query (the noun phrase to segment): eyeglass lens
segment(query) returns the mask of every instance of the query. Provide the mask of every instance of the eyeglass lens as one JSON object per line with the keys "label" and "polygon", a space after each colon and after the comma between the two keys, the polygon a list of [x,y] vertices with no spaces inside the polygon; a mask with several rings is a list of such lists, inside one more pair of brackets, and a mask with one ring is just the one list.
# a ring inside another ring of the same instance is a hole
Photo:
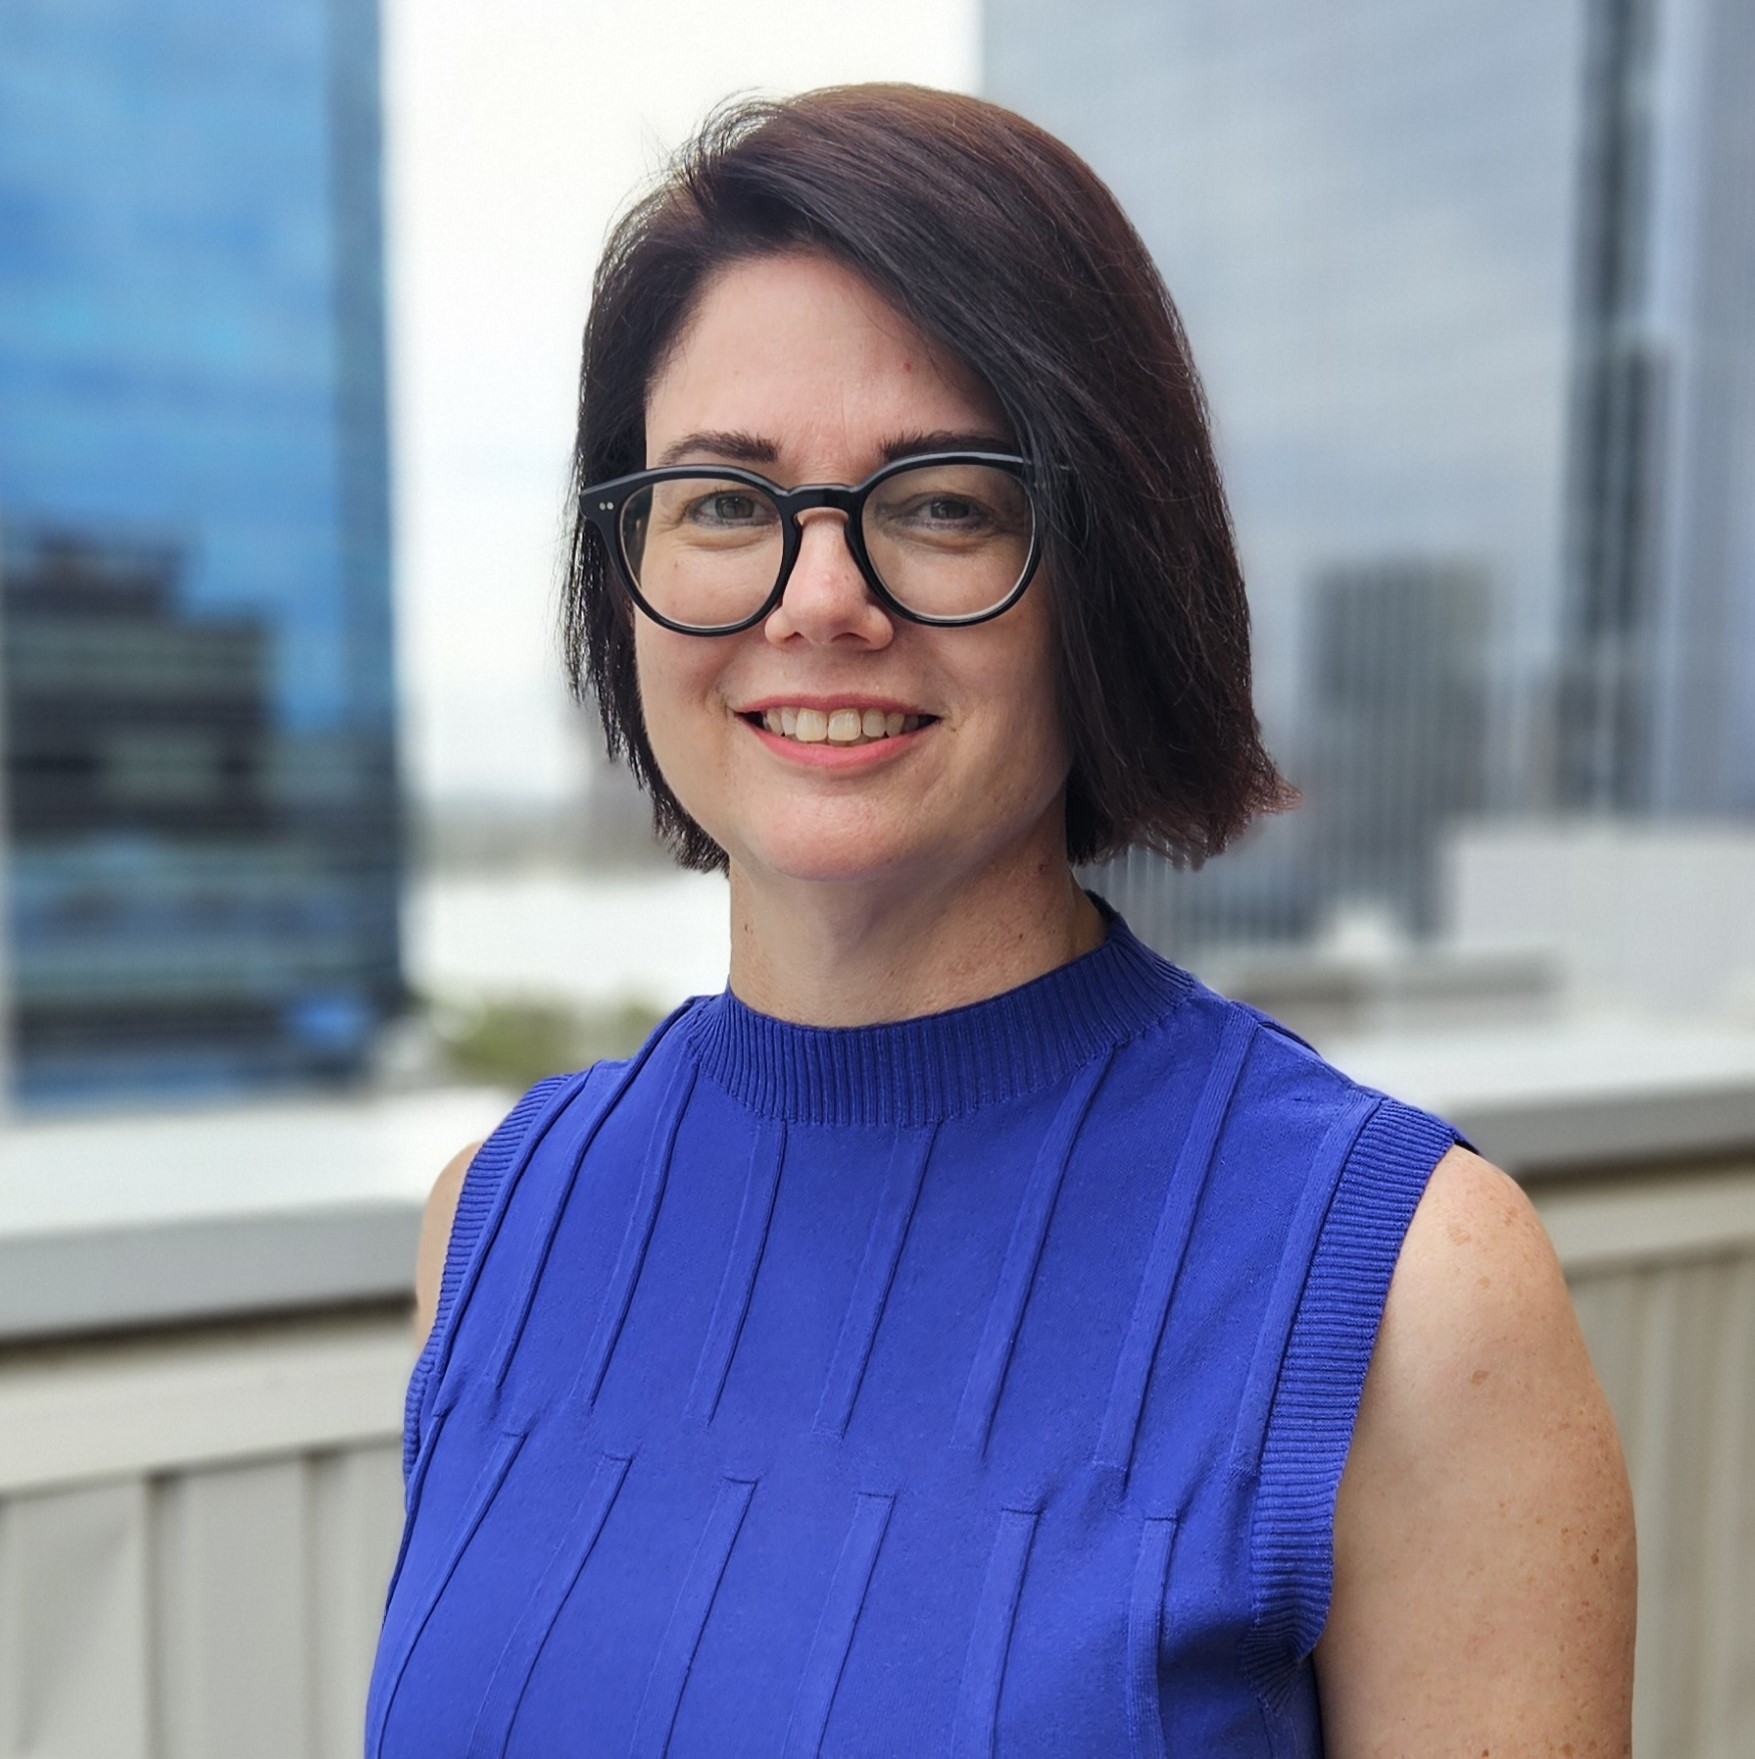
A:
{"label": "eyeglass lens", "polygon": [[[872,567],[884,587],[903,607],[926,617],[972,617],[1004,603],[1017,586],[1029,559],[1033,534],[1031,505],[1021,481],[1004,470],[981,464],[932,464],[900,471],[879,481],[865,501],[860,529]],[[650,484],[627,499],[621,514],[622,551],[642,599],[663,618],[700,629],[730,627],[758,613],[778,581],[784,553],[782,513],[769,494],[747,483],[703,473]]]}

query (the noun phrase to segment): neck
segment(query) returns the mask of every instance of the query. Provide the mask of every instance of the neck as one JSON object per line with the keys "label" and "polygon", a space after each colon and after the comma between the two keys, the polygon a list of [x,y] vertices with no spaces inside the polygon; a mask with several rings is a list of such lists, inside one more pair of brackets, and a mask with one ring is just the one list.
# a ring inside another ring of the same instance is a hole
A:
{"label": "neck", "polygon": [[756,1011],[797,1023],[821,1026],[857,1026],[915,1018],[972,1003],[1017,987],[1091,951],[1103,941],[1107,926],[1058,852],[1054,855],[953,877],[938,884],[796,881],[731,868],[731,990]]}

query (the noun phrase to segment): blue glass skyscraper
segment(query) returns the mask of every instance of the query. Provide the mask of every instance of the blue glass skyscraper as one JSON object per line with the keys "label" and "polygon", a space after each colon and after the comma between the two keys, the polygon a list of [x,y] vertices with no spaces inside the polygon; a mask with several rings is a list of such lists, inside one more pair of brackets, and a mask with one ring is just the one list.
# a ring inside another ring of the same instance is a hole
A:
{"label": "blue glass skyscraper", "polygon": [[139,1090],[201,1091],[351,1072],[399,995],[397,829],[389,578],[377,20],[374,0],[281,0],[262,8],[194,0],[12,0],[0,13],[0,664],[6,749],[5,863],[14,1085],[26,1101]]}

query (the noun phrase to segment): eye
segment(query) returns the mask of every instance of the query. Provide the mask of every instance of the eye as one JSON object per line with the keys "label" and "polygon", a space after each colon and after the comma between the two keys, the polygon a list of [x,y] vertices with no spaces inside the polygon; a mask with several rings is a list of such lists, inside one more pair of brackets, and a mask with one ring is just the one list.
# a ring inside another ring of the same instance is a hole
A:
{"label": "eye", "polygon": [[966,539],[977,538],[994,530],[995,522],[993,511],[982,500],[969,495],[943,491],[928,491],[899,499],[879,511],[883,523],[898,534],[910,533],[920,538]]}
{"label": "eye", "polygon": [[1021,484],[1007,473],[986,465],[928,463],[901,469],[879,484],[866,508],[867,536],[886,533],[894,540],[957,547],[978,546],[1028,529],[1030,506]]}
{"label": "eye", "polygon": [[988,516],[985,509],[972,499],[939,494],[924,502],[920,516],[929,523],[952,525],[965,525],[985,521]]}
{"label": "eye", "polygon": [[991,516],[980,501],[970,496],[943,491],[926,491],[894,500],[883,509],[886,517],[897,522],[928,527],[962,527],[986,522]]}
{"label": "eye", "polygon": [[763,497],[749,490],[727,488],[714,490],[698,497],[690,503],[687,516],[697,524],[726,527],[765,523],[771,516],[772,510]]}

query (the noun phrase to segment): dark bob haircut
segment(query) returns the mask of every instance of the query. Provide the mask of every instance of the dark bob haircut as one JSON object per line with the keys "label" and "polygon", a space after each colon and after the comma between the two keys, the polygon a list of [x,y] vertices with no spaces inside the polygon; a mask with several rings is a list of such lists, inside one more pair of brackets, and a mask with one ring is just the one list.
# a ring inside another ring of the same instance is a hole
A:
{"label": "dark bob haircut", "polygon": [[1291,795],[1264,748],[1251,699],[1248,610],[1200,387],[1175,308],[1145,247],[1103,182],[1067,147],[1014,113],[972,97],[895,84],[823,89],[784,101],[740,101],[716,112],[612,233],[598,270],[585,334],[563,613],[567,665],[576,695],[596,700],[611,754],[625,759],[652,799],[656,826],[685,867],[724,867],[724,853],[685,812],[659,771],[642,721],[630,605],[591,522],[579,514],[579,490],[645,467],[645,397],[710,275],[733,262],[799,250],[825,253],[852,269],[990,388],[1028,462],[1046,528],[1043,576],[1051,592],[1059,641],[1059,709],[1071,757],[1065,820],[1068,859],[1086,865],[1138,844],[1195,865]]}

